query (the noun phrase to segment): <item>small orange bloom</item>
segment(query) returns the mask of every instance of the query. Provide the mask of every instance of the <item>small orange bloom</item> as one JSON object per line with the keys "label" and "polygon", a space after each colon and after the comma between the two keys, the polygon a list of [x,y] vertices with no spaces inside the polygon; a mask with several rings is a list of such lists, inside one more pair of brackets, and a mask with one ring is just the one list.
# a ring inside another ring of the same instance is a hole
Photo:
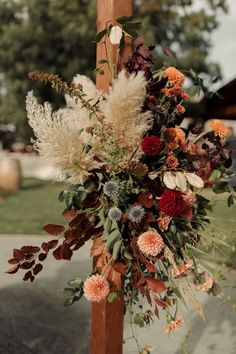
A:
{"label": "small orange bloom", "polygon": [[223,139],[227,138],[230,134],[230,130],[226,127],[222,121],[217,119],[213,119],[210,123],[210,127],[213,131],[215,136],[219,136],[222,140]]}
{"label": "small orange bloom", "polygon": [[178,159],[173,155],[171,155],[167,157],[166,163],[169,168],[176,168],[179,164]]}
{"label": "small orange bloom", "polygon": [[167,77],[169,82],[173,85],[179,87],[181,87],[183,84],[185,80],[185,78],[184,74],[180,71],[173,67],[168,67],[164,72],[164,77]]}
{"label": "small orange bloom", "polygon": [[180,104],[179,104],[176,106],[176,110],[177,108],[178,112],[183,113],[185,112],[185,110],[184,106],[183,106]]}
{"label": "small orange bloom", "polygon": [[189,100],[190,97],[186,92],[182,91],[181,94],[181,98],[186,101]]}
{"label": "small orange bloom", "polygon": [[157,221],[159,228],[163,231],[169,230],[168,229],[169,225],[172,219],[172,217],[162,212],[161,212],[160,216]]}
{"label": "small orange bloom", "polygon": [[176,267],[172,269],[171,274],[172,272],[173,277],[176,277],[186,275],[190,272],[192,268],[192,264],[188,263],[184,264],[183,264]]}
{"label": "small orange bloom", "polygon": [[180,143],[183,144],[184,144],[186,139],[185,132],[180,128],[175,128],[176,132],[176,136]]}

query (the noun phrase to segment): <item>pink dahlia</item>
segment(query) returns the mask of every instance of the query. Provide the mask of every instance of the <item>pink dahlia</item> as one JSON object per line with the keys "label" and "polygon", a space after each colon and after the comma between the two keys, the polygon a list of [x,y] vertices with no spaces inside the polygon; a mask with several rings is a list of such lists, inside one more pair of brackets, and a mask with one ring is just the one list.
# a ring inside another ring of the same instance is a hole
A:
{"label": "pink dahlia", "polygon": [[174,216],[178,216],[181,212],[183,208],[184,203],[182,195],[180,192],[174,190],[170,190],[168,189],[164,191],[159,202],[159,207],[161,212],[163,212],[168,215],[173,217]]}
{"label": "pink dahlia", "polygon": [[141,146],[144,153],[149,156],[155,156],[159,154],[161,150],[161,145],[162,145],[161,141],[157,136],[153,135],[152,135],[144,138],[141,143]]}
{"label": "pink dahlia", "polygon": [[87,299],[88,300],[94,302],[100,302],[106,298],[109,293],[110,290],[108,281],[102,276],[98,274],[97,275],[93,275],[86,279],[84,283],[84,295]]}
{"label": "pink dahlia", "polygon": [[157,256],[163,249],[165,245],[163,240],[161,236],[156,232],[152,231],[147,231],[140,235],[138,238],[137,244],[141,252],[147,255],[148,256]]}

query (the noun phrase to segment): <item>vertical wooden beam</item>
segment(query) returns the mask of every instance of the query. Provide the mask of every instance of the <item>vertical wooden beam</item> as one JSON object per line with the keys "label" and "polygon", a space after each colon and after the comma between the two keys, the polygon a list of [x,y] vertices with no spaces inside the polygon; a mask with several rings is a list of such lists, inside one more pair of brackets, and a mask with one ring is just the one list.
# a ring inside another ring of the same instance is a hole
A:
{"label": "vertical wooden beam", "polygon": [[[107,23],[116,24],[116,19],[123,16],[132,16],[132,0],[97,0],[97,32],[99,32],[105,28]],[[109,56],[110,52],[114,60],[115,58],[116,48],[111,44],[108,37],[106,41],[106,46],[102,42],[97,45],[97,67],[99,66],[98,61],[101,59],[106,59],[107,53]],[[96,83],[98,88],[104,91],[108,90],[110,79],[110,74],[109,69],[106,63],[103,68],[104,70],[104,75],[97,75],[97,79]],[[122,68],[122,62],[126,59],[130,52],[130,42],[126,40],[126,46],[122,53],[120,65]]]}
{"label": "vertical wooden beam", "polygon": [[[106,300],[99,304],[95,303],[92,304],[92,322],[91,345],[91,354],[122,354],[123,350],[123,331],[124,309],[124,301],[122,297],[120,300],[109,303]],[[132,16],[132,0],[97,0],[97,32],[99,32],[105,28],[108,21],[114,24],[116,19],[122,16]],[[104,91],[108,91],[110,79],[110,74],[108,65],[104,65],[104,75],[97,75],[97,87]],[[104,43],[97,44],[97,62],[101,59],[106,59],[106,49]],[[107,53],[111,52],[114,58],[115,49],[108,40],[106,41]],[[121,66],[122,68],[122,60],[124,61],[128,54],[130,49],[130,43],[128,43],[122,55]]]}

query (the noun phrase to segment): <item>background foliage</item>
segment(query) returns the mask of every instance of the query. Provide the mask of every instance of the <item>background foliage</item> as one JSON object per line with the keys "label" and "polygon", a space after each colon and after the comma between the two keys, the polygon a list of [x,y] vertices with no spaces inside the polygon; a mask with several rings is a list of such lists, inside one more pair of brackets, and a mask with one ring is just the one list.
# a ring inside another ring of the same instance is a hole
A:
{"label": "background foliage", "polygon": [[[25,105],[24,99],[27,91],[33,88],[40,99],[52,101],[55,107],[62,103],[62,98],[56,95],[49,89],[30,81],[26,76],[29,71],[42,70],[60,74],[65,80],[71,80],[75,73],[80,73],[91,76],[95,61],[95,45],[96,1],[80,0],[0,0],[0,123],[11,122],[15,123],[21,138],[27,141],[32,133],[26,122]],[[226,0],[134,0],[134,15],[141,18],[144,28],[143,32],[148,43],[160,45],[166,54],[175,52],[178,59],[160,56],[160,60],[177,61],[178,67],[189,69],[190,65],[196,71],[214,77],[220,73],[217,63],[209,63],[207,56],[211,47],[210,35],[217,28],[220,11],[226,11]]]}

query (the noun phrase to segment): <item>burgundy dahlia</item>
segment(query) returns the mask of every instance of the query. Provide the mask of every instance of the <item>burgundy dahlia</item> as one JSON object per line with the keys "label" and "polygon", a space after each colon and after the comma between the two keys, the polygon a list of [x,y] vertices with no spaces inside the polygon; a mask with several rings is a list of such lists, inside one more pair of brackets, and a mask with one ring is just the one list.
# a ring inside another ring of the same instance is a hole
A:
{"label": "burgundy dahlia", "polygon": [[184,203],[183,198],[180,192],[172,190],[166,189],[168,190],[165,190],[161,197],[159,204],[159,210],[170,216],[176,216],[180,214],[183,208]]}
{"label": "burgundy dahlia", "polygon": [[161,150],[161,145],[162,145],[161,141],[158,137],[154,135],[150,135],[150,136],[145,137],[141,143],[141,146],[144,153],[149,156],[154,156],[158,155]]}

